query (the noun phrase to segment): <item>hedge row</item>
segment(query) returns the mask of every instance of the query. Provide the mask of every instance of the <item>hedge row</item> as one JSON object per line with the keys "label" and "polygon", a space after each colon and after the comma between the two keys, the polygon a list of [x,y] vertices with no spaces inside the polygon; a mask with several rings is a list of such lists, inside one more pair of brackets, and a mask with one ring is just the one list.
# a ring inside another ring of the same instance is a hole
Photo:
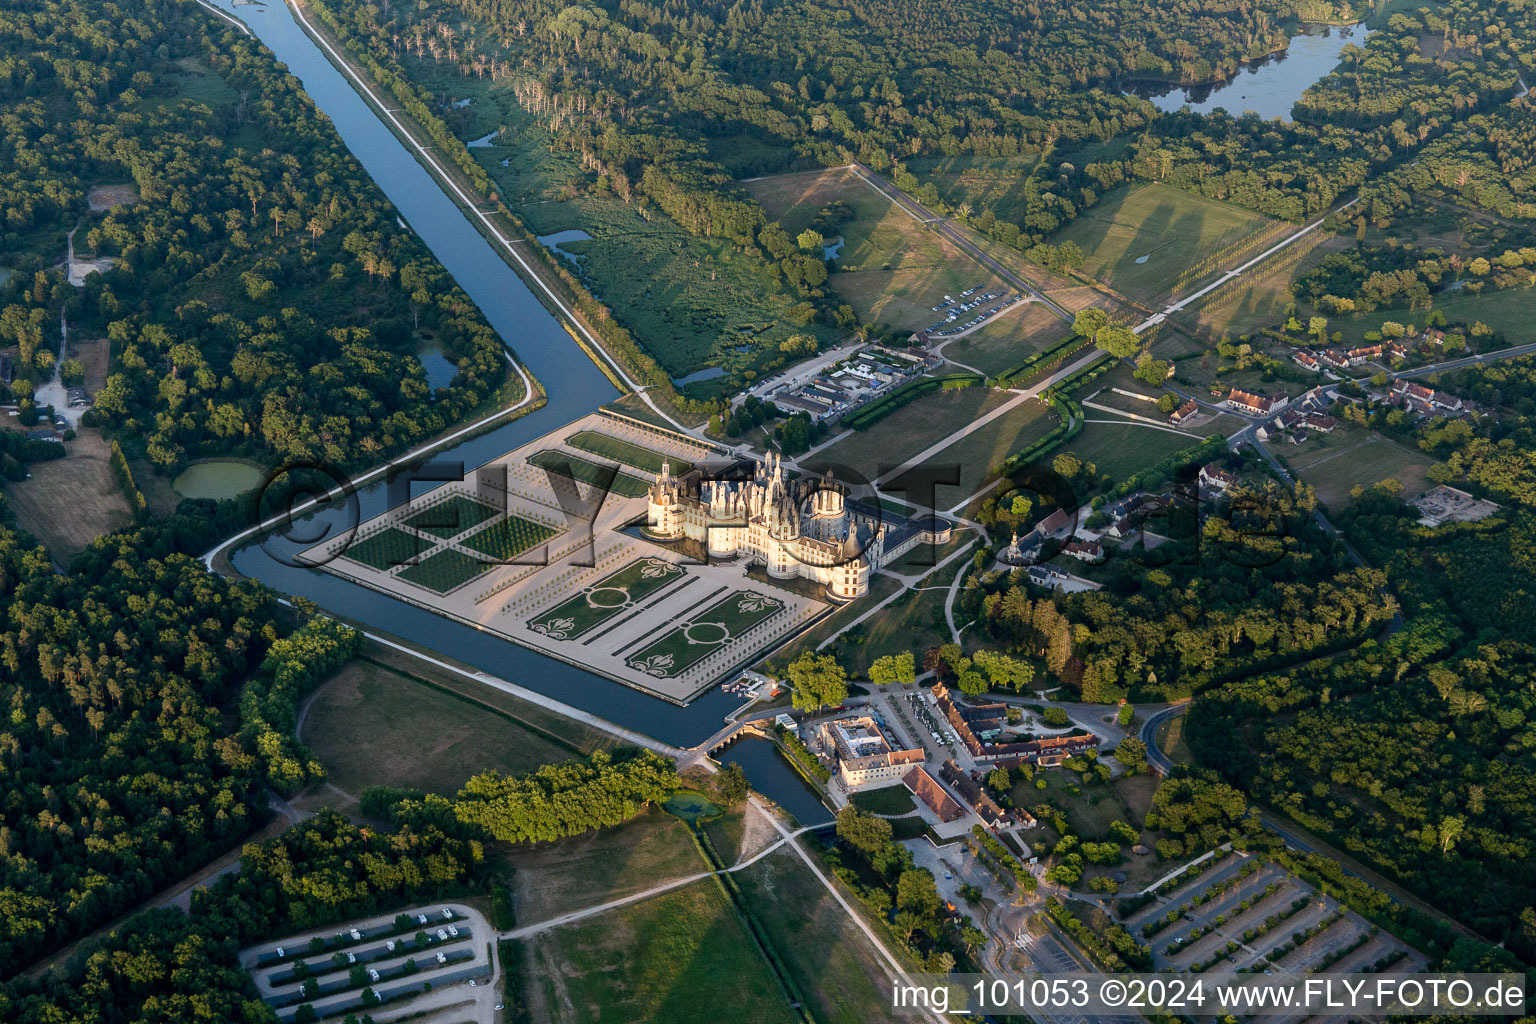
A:
{"label": "hedge row", "polygon": [[955,373],[936,377],[924,377],[902,386],[846,416],[841,421],[843,426],[855,430],[864,430],[889,414],[922,396],[940,390],[949,390],[985,384],[985,378],[976,373]]}

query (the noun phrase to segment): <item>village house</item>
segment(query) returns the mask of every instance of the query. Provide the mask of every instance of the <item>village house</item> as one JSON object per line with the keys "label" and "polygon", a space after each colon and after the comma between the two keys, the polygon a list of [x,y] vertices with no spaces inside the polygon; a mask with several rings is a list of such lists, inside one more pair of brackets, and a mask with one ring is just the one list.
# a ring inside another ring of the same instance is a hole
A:
{"label": "village house", "polygon": [[940,767],[940,778],[951,787],[985,824],[995,828],[1004,827],[1011,823],[1011,815],[998,804],[972,775],[960,769],[953,759],[949,759]]}
{"label": "village house", "polygon": [[1198,482],[1201,490],[1209,489],[1219,494],[1224,492],[1237,482],[1237,477],[1215,463],[1209,463],[1201,467],[1198,474]]}
{"label": "village house", "polygon": [[1392,399],[1406,409],[1425,415],[1441,414],[1454,415],[1466,411],[1466,406],[1459,397],[1419,385],[1410,381],[1400,379],[1394,382],[1391,393]]}
{"label": "village house", "polygon": [[1309,350],[1299,350],[1292,355],[1292,360],[1304,369],[1313,372],[1321,372],[1322,367],[1317,356]]}
{"label": "village house", "polygon": [[1270,396],[1241,390],[1233,387],[1224,402],[1229,408],[1252,415],[1265,415],[1284,407],[1290,402],[1286,395]]}
{"label": "village house", "polygon": [[1070,541],[1063,549],[1063,553],[1084,562],[1093,563],[1103,559],[1103,547],[1098,541]]}
{"label": "village house", "polygon": [[1190,399],[1169,414],[1168,420],[1171,424],[1177,426],[1198,413],[1198,404],[1195,399]]}

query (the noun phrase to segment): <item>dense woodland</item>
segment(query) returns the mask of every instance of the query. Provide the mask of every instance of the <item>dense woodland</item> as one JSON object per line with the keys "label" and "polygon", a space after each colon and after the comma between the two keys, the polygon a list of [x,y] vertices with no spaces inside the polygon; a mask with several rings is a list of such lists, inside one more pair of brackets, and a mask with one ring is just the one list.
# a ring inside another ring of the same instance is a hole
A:
{"label": "dense woodland", "polygon": [[1448,479],[1504,506],[1502,513],[1479,523],[1424,528],[1391,486],[1379,486],[1358,500],[1340,524],[1370,563],[1381,566],[1406,615],[1405,629],[1355,650],[1296,670],[1234,682],[1203,695],[1190,712],[1190,737],[1199,756],[1264,801],[1373,860],[1455,916],[1529,961],[1536,960],[1536,847],[1533,758],[1536,747],[1536,633],[1529,614],[1536,522],[1536,361],[1525,359],[1454,373],[1441,382],[1500,409],[1500,418],[1473,426],[1431,419],[1415,428],[1419,443],[1446,461]]}
{"label": "dense woodland", "polygon": [[1216,682],[1347,646],[1384,628],[1396,610],[1380,572],[1352,564],[1341,544],[1322,531],[1311,517],[1317,499],[1303,484],[1292,492],[1273,484],[1262,490],[1237,488],[1197,524],[1195,510],[1175,508],[1166,518],[1148,521],[1145,528],[1172,538],[1154,550],[1113,558],[1104,590],[1034,597],[1021,571],[968,581],[959,605],[1003,648],[1041,661],[1044,668],[1090,701],[1113,702],[1131,693],[1158,700],[1186,696]]}
{"label": "dense woodland", "polygon": [[[18,379],[13,389],[26,406],[34,382],[48,379],[58,352],[61,313],[75,336],[111,338],[112,370],[89,416],[157,466],[172,471],[190,457],[235,453],[267,461],[316,461],[359,466],[454,423],[492,396],[508,377],[500,344],[479,313],[415,236],[398,225],[394,211],[297,85],[258,44],[223,23],[174,0],[125,5],[88,0],[22,0],[0,13],[0,263],[18,271],[0,291],[0,344],[17,346]],[[66,233],[75,227],[76,254],[114,258],[117,264],[76,290],[62,276]],[[421,339],[435,340],[460,369],[453,385],[432,395],[416,352]],[[87,195],[95,186],[131,184],[138,202],[90,212]]]}

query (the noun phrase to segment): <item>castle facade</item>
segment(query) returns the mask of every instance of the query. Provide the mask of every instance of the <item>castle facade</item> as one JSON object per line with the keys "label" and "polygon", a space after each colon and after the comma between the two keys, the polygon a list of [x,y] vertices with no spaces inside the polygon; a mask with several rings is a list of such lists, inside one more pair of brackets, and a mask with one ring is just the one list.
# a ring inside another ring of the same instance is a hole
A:
{"label": "castle facade", "polygon": [[648,502],[648,533],[661,540],[691,539],[704,545],[711,560],[740,560],[764,566],[769,576],[781,579],[804,578],[823,585],[830,600],[844,603],[868,594],[871,571],[884,563],[887,527],[876,519],[849,510],[846,490],[829,473],[816,481],[786,482],[779,457],[772,453],[752,463],[741,479],[711,479],[695,469],[674,477],[667,462],[650,487]]}

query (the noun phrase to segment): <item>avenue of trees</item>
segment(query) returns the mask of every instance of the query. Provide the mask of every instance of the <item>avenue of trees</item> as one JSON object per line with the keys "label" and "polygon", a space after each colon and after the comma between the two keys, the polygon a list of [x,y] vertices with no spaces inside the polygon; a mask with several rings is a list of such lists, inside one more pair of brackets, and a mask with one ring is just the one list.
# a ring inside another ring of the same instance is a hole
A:
{"label": "avenue of trees", "polygon": [[[508,371],[496,336],[415,235],[397,225],[395,212],[291,77],[255,41],[186,4],[156,0],[109,14],[100,0],[20,0],[0,10],[0,262],[19,271],[0,290],[0,344],[18,347],[16,395],[24,399],[52,372],[62,312],[76,336],[110,338],[113,364],[88,416],[157,466],[172,471],[191,457],[236,453],[265,461],[306,460],[356,466],[445,428],[485,402],[502,386]],[[460,371],[451,386],[432,395],[417,355],[418,330],[429,332]],[[76,226],[75,253],[114,259],[115,265],[76,290],[55,267],[65,252],[65,233]],[[94,213],[86,207],[90,188],[123,182],[137,192],[137,201]]]}

